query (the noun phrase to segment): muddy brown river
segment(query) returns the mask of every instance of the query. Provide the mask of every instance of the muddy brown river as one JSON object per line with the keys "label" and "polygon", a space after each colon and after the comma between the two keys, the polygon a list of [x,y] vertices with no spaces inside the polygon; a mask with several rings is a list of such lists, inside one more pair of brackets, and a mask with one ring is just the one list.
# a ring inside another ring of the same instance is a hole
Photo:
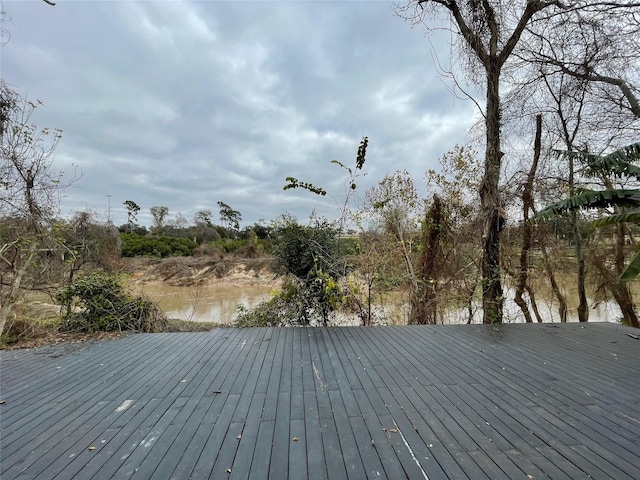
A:
{"label": "muddy brown river", "polygon": [[[266,285],[228,285],[218,283],[193,287],[182,287],[159,284],[147,284],[138,289],[153,300],[158,302],[163,311],[171,318],[201,322],[213,322],[223,324],[230,324],[237,318],[237,306],[241,304],[250,309],[262,301],[271,298],[272,288]],[[617,321],[620,315],[619,310],[614,302],[603,302],[592,308],[590,312],[590,321]],[[390,324],[406,324],[406,302],[388,299],[384,308]],[[505,302],[505,322],[522,322],[521,312],[511,298]],[[558,322],[557,313],[553,304],[542,301],[538,304],[545,321]],[[444,323],[466,323],[467,317],[466,310],[453,311],[443,319]],[[480,305],[476,305],[474,316],[474,323],[482,322]],[[577,321],[575,311],[570,311],[569,321]],[[350,320],[343,324],[355,324]]]}
{"label": "muddy brown river", "polygon": [[224,324],[231,324],[237,316],[237,306],[241,304],[248,308],[252,308],[262,301],[270,298],[271,289],[265,286],[245,285],[240,286],[218,285],[207,285],[191,287],[181,287],[158,284],[147,284],[140,288],[141,292],[158,303],[163,311],[171,318],[202,322],[214,322]]}

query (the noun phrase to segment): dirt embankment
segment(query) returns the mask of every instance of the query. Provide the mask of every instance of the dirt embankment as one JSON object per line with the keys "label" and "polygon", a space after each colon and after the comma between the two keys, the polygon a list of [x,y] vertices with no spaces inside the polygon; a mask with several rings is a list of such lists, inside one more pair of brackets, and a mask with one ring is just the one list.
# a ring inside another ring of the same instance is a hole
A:
{"label": "dirt embankment", "polygon": [[229,257],[222,258],[205,256],[197,257],[173,257],[164,259],[156,258],[122,258],[122,270],[131,276],[131,280],[136,284],[155,283],[162,283],[174,286],[189,286],[202,284],[229,283],[240,285],[248,285],[273,284],[277,277],[275,261],[270,257],[265,257],[252,259]]}

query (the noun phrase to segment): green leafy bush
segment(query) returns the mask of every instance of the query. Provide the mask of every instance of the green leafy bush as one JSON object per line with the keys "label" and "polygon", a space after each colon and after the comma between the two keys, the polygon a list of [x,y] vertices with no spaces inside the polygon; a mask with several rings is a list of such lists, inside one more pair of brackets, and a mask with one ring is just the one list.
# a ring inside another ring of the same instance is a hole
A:
{"label": "green leafy bush", "polygon": [[313,277],[318,270],[330,273],[334,277],[340,277],[342,268],[341,256],[338,239],[338,230],[328,222],[317,220],[313,226],[306,226],[298,224],[295,220],[286,220],[276,228],[274,233],[275,241],[274,255],[280,265],[290,273],[301,279]]}
{"label": "green leafy bush", "polygon": [[240,328],[269,327],[282,326],[284,325],[282,317],[287,307],[278,296],[274,296],[271,300],[261,302],[256,308],[249,309],[243,305],[237,305],[237,317],[234,323],[235,326]]}
{"label": "green leafy bush", "polygon": [[250,327],[284,326],[291,325],[309,325],[311,318],[311,306],[309,302],[310,298],[306,296],[300,286],[300,281],[289,275],[283,285],[282,291],[276,294],[269,300],[262,302],[252,309],[248,309],[242,305],[238,305],[237,309],[238,313],[234,326],[243,328]]}
{"label": "green leafy bush", "polygon": [[315,324],[329,325],[332,312],[339,309],[345,298],[337,282],[329,276],[320,273],[309,279],[302,280],[292,275],[288,275],[283,283],[282,290],[267,301],[262,302],[250,310],[241,305],[237,307],[238,313],[235,323],[236,327],[254,327],[300,325],[305,326]]}
{"label": "green leafy bush", "polygon": [[338,237],[339,230],[328,221],[317,219],[312,226],[299,225],[293,218],[286,218],[272,231],[275,242],[274,255],[277,263],[288,273],[281,292],[270,300],[262,303],[250,311],[241,307],[236,322],[236,326],[249,326],[329,324],[333,313],[341,307],[345,300],[345,294],[339,285],[339,280],[344,274],[346,267],[344,256]]}
{"label": "green leafy bush", "polygon": [[215,241],[214,244],[217,247],[223,250],[227,253],[232,253],[236,252],[240,249],[249,245],[248,240],[223,238]]}
{"label": "green leafy bush", "polygon": [[143,236],[136,233],[121,233],[122,244],[121,247],[122,256],[126,257],[147,256],[169,257],[170,256],[190,256],[197,245],[194,241],[188,238],[181,238],[166,236]]}
{"label": "green leafy bush", "polygon": [[167,326],[167,319],[156,303],[142,296],[133,296],[125,288],[121,280],[116,277],[100,273],[93,273],[80,278],[56,294],[56,300],[66,311],[63,317],[63,329],[71,331],[91,332],[102,331],[122,331],[129,330],[141,332],[157,332],[165,330]]}

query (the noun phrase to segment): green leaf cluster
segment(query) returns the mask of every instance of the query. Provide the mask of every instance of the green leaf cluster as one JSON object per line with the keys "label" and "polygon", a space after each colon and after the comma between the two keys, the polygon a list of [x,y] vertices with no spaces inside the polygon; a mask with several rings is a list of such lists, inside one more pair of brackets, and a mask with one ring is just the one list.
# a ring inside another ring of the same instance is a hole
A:
{"label": "green leaf cluster", "polygon": [[[292,218],[286,218],[272,230],[275,245],[274,252],[275,259],[287,274],[281,291],[269,300],[261,303],[253,309],[239,308],[236,325],[242,327],[284,325],[309,325],[315,322],[329,323],[330,314],[343,304],[345,296],[339,282],[344,273],[345,266],[343,245],[339,240],[339,230],[327,221],[317,219],[313,225],[300,225]],[[356,248],[350,243],[351,249]]]}
{"label": "green leaf cluster", "polygon": [[68,312],[63,318],[63,328],[72,331],[90,332],[103,331],[125,331],[156,332],[163,331],[167,325],[167,320],[164,314],[154,302],[142,296],[131,295],[118,277],[101,273],[92,273],[82,277],[58,292],[55,297],[56,301]]}
{"label": "green leaf cluster", "polygon": [[[629,222],[636,223],[640,220],[640,189],[607,189],[598,191],[584,190],[563,200],[550,205],[539,212],[535,218],[540,219],[547,219],[557,217],[568,211],[596,209],[596,208],[615,207],[616,212],[592,222],[594,226],[599,227]],[[606,155],[591,154],[586,152],[557,152],[558,155],[579,160],[585,165],[585,173],[590,176],[610,176],[618,178],[634,178],[640,181],[640,168],[633,163],[640,160],[640,142],[620,148]],[[640,253],[639,251],[620,275],[620,281],[629,281],[635,279],[640,273]]]}
{"label": "green leaf cluster", "polygon": [[145,256],[167,257],[172,256],[188,256],[192,254],[197,245],[193,240],[186,238],[182,238],[166,236],[143,236],[136,233],[122,233],[121,236],[122,243],[121,248],[122,256],[126,257]]}
{"label": "green leaf cluster", "polygon": [[249,240],[236,238],[237,239],[223,238],[225,239],[220,239],[213,242],[213,245],[227,253],[233,253],[237,252],[241,249],[246,247],[250,244]]}
{"label": "green leaf cluster", "polygon": [[278,263],[288,272],[300,279],[306,279],[316,270],[334,273],[336,260],[339,256],[340,246],[338,239],[338,230],[328,222],[319,220],[313,225],[309,226],[301,225],[294,221],[288,221],[278,226],[274,232],[275,245],[274,255]]}
{"label": "green leaf cluster", "polygon": [[330,276],[320,272],[313,278],[302,280],[292,275],[287,276],[283,284],[281,291],[268,300],[261,303],[250,310],[241,305],[237,307],[238,313],[235,323],[236,327],[254,327],[299,325],[307,326],[319,320],[327,326],[330,313],[338,308],[344,300],[345,296],[337,281]]}
{"label": "green leaf cluster", "polygon": [[291,189],[300,188],[305,189],[313,193],[321,196],[325,196],[327,192],[323,188],[314,186],[313,184],[307,182],[303,182],[293,177],[286,177],[285,181],[288,182],[283,188],[283,190],[287,190]]}
{"label": "green leaf cluster", "polygon": [[606,155],[601,155],[578,151],[556,151],[556,155],[567,158],[572,158],[580,162],[585,166],[584,173],[589,176],[593,177],[601,175],[612,176],[618,178],[634,178],[640,181],[640,168],[633,163],[640,160],[640,142],[625,146]]}

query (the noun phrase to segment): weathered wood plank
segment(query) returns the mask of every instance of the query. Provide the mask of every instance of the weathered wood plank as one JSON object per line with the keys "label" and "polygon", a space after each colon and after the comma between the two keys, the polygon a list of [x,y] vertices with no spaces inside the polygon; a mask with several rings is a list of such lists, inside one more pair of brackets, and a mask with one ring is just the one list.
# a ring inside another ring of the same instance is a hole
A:
{"label": "weathered wood plank", "polygon": [[470,479],[495,478],[640,478],[640,375],[637,364],[640,342],[628,336],[632,329],[608,324],[504,325],[497,330],[482,326],[218,329],[196,334],[143,334],[78,347],[60,346],[29,351],[0,352],[0,387],[5,404],[0,405],[1,451],[0,474],[3,479],[166,478],[329,478],[333,479],[388,478]]}
{"label": "weathered wood plank", "polygon": [[[275,427],[275,420],[260,421],[256,443],[256,447],[250,467],[248,479],[267,479],[271,462],[271,453]],[[239,455],[238,460],[243,460]]]}
{"label": "weathered wood plank", "polygon": [[327,465],[322,433],[316,400],[314,391],[304,391],[304,404],[305,408],[304,421],[305,440],[307,448],[307,453],[306,451],[308,474],[307,478],[312,479],[318,479],[322,480],[327,479],[328,475]]}
{"label": "weathered wood plank", "polygon": [[[241,431],[239,423],[235,425],[235,431],[230,429],[233,416],[240,399],[240,395],[236,394],[226,396],[226,400],[219,414],[214,418],[209,419],[205,425],[201,424],[203,433],[207,437],[205,442],[200,441],[194,447],[198,448],[199,452],[196,463],[192,467],[191,462],[178,464],[182,471],[173,470],[172,478],[207,478],[212,473],[222,446],[226,440],[228,447],[235,451],[238,443],[237,436]],[[228,463],[219,473],[223,472],[232,465],[232,458]]]}
{"label": "weathered wood plank", "polygon": [[307,480],[309,473],[307,460],[309,456],[309,450],[318,446],[309,443],[305,433],[305,422],[303,418],[292,418],[290,422],[290,430],[291,438],[289,441],[288,478],[293,479]]}
{"label": "weathered wood plank", "polygon": [[275,480],[279,478],[288,478],[289,467],[290,447],[293,437],[300,432],[292,432],[290,422],[290,412],[291,394],[288,392],[282,392],[278,394],[277,412],[275,422],[272,447],[271,448],[271,462],[269,468],[269,478]]}
{"label": "weathered wood plank", "polygon": [[[342,398],[339,391],[333,390],[329,393],[337,435],[340,443],[340,450],[342,459],[348,478],[359,478],[364,470],[363,462],[364,458],[361,458],[356,441],[355,434],[352,428],[349,417]],[[371,444],[369,440],[367,447],[367,451],[371,451]]]}
{"label": "weathered wood plank", "polygon": [[260,421],[266,395],[265,393],[256,393],[253,397],[248,413],[246,415],[246,421],[243,422],[237,450],[233,458],[233,464],[231,467],[231,478],[236,479],[247,479],[250,473],[253,461],[256,456],[256,452],[263,450],[268,452],[270,449],[270,441],[266,444],[262,444],[258,443],[258,434],[261,426]]}

